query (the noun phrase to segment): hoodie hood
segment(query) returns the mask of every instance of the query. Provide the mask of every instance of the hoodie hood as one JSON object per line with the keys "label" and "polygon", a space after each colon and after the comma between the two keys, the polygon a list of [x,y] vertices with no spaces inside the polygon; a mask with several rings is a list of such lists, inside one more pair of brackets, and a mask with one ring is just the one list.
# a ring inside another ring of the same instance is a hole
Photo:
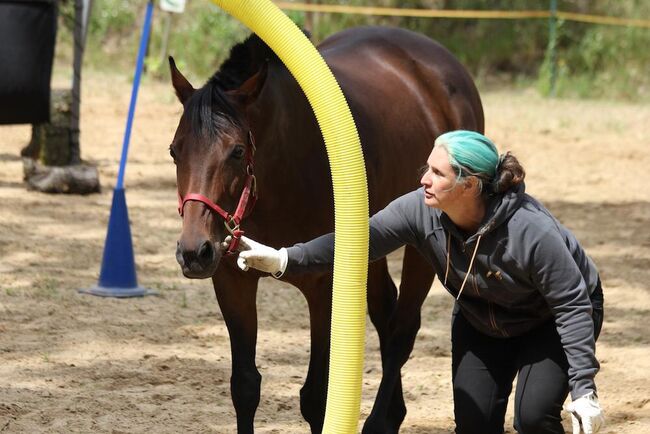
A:
{"label": "hoodie hood", "polygon": [[489,200],[486,209],[486,214],[480,227],[477,232],[477,235],[483,236],[501,225],[512,216],[520,206],[525,197],[525,184],[521,183],[501,195],[496,195]]}
{"label": "hoodie hood", "polygon": [[[521,183],[502,194],[490,196],[486,206],[486,212],[484,217],[477,232],[465,240],[467,244],[475,242],[478,237],[482,237],[503,224],[517,211],[525,197],[525,184]],[[445,230],[459,239],[463,240],[464,236],[460,232],[456,226],[447,215],[443,212],[440,217],[440,221]]]}

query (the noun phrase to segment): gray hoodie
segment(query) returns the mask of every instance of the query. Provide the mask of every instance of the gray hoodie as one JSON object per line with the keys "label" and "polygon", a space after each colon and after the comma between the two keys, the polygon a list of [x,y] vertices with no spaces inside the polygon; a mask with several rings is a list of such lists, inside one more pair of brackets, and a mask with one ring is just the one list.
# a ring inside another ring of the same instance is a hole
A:
{"label": "gray hoodie", "polygon": [[[569,384],[573,400],[595,390],[594,378],[600,366],[595,357],[594,335],[590,297],[598,282],[598,271],[572,233],[559,223],[543,205],[525,193],[525,188],[523,184],[501,195],[492,197],[488,202],[485,217],[477,233],[466,238],[443,212],[425,205],[423,188],[399,197],[370,219],[370,260],[376,260],[406,244],[412,245],[430,262],[447,291],[457,299],[455,308],[478,330],[488,335],[501,338],[519,336],[553,318],[569,363]],[[287,273],[312,271],[331,266],[333,262],[334,236],[329,234],[289,248]]]}

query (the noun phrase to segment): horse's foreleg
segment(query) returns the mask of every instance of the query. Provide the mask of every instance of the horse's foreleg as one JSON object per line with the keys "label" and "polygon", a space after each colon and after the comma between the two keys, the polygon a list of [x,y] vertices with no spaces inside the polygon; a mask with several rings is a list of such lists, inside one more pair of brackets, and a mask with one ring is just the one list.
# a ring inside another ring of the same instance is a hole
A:
{"label": "horse's foreleg", "polygon": [[327,394],[329,355],[331,313],[331,275],[316,279],[316,281],[298,285],[304,293],[309,307],[311,334],[311,347],[309,367],[305,382],[300,392],[301,413],[310,426],[312,433],[321,433],[323,427]]}
{"label": "horse's foreleg", "polygon": [[434,272],[430,265],[412,248],[407,246],[403,263],[402,279],[396,307],[390,319],[389,332],[383,348],[383,373],[376,400],[371,413],[364,425],[363,433],[397,433],[406,413],[403,397],[401,382],[401,368],[406,362],[413,348],[416,336],[420,326],[420,317],[421,307],[427,295],[434,278]]}
{"label": "horse's foreleg", "polygon": [[239,434],[246,434],[254,432],[253,422],[255,413],[259,403],[261,378],[255,364],[257,329],[256,294],[257,284],[257,278],[247,278],[229,267],[221,266],[213,279],[215,291],[230,337],[232,361],[231,394],[237,418],[237,429]]}

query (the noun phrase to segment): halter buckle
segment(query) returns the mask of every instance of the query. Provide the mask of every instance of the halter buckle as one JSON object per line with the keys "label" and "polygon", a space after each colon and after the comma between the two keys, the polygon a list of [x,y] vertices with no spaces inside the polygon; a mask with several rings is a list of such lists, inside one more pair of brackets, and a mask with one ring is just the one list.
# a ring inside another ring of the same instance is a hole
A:
{"label": "halter buckle", "polygon": [[235,253],[238,246],[241,238],[244,233],[245,232],[240,229],[240,225],[235,220],[234,216],[229,216],[229,220],[224,220],[224,225],[226,229],[231,235],[231,240],[226,251],[226,255],[230,255]]}
{"label": "halter buckle", "polygon": [[236,221],[234,216],[229,216],[228,220],[224,220],[224,225],[227,230],[230,234],[234,236],[236,232],[240,230],[240,224]]}

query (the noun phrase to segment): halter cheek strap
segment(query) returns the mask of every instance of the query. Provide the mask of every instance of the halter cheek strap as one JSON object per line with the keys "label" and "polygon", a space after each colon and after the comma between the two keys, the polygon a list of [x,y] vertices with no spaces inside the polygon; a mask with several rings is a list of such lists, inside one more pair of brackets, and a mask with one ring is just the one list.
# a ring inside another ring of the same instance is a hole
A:
{"label": "halter cheek strap", "polygon": [[252,132],[249,131],[249,145],[247,152],[246,181],[240,197],[238,205],[234,214],[230,214],[207,197],[198,193],[189,193],[183,198],[178,191],[178,211],[180,216],[183,217],[185,203],[192,201],[200,202],[223,218],[225,227],[232,236],[226,254],[231,254],[235,252],[244,233],[240,228],[241,221],[251,213],[257,199],[256,180],[254,173],[253,159],[255,150],[255,146]]}

